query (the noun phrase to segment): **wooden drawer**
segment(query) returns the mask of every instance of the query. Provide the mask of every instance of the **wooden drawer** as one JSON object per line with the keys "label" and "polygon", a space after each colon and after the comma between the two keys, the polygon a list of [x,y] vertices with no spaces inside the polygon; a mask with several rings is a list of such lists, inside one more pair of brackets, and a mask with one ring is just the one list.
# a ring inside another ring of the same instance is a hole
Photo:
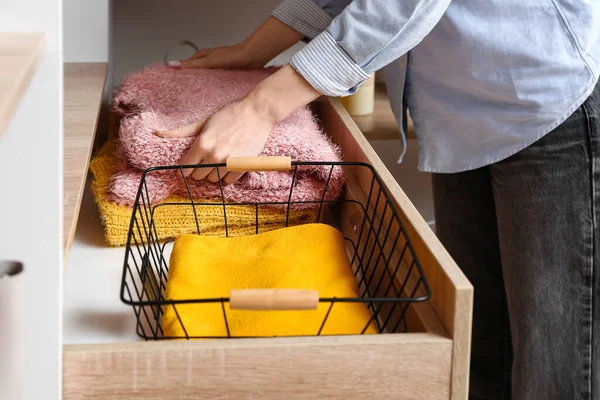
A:
{"label": "wooden drawer", "polygon": [[[337,99],[321,99],[313,104],[325,130],[343,151],[345,161],[367,162],[375,168],[398,210],[429,283],[431,294],[429,302],[413,304],[407,317],[411,321],[408,333],[354,336],[211,340],[203,341],[168,341],[81,345],[64,345],[63,399],[242,399],[246,398],[269,399],[293,398],[298,399],[327,398],[354,399],[467,399],[468,387],[473,288],[403,192]],[[372,180],[350,174],[344,195],[355,200],[368,192]],[[343,210],[336,214],[338,224],[345,235],[352,235],[353,221],[357,216]]]}

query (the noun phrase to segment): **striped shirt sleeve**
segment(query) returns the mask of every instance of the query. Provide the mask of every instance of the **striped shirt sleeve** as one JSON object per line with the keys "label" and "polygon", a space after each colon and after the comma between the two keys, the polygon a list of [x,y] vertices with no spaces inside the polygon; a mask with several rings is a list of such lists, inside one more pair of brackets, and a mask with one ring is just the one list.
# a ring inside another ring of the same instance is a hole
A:
{"label": "striped shirt sleeve", "polygon": [[330,24],[333,18],[316,3],[312,0],[283,0],[280,4],[271,14],[274,17],[301,33],[309,39],[312,39],[324,31]]}
{"label": "striped shirt sleeve", "polygon": [[325,31],[316,37],[294,56],[290,63],[294,69],[300,73],[316,90],[323,94],[331,96],[338,96],[343,94],[364,81],[368,79],[370,75],[361,69],[344,51],[327,31]]}
{"label": "striped shirt sleeve", "polygon": [[326,29],[312,40],[291,59],[291,65],[299,73],[320,93],[330,96],[344,96],[354,93],[362,83],[368,79],[371,73],[394,61],[418,44],[437,24],[448,7],[450,0],[354,0],[334,19]]}

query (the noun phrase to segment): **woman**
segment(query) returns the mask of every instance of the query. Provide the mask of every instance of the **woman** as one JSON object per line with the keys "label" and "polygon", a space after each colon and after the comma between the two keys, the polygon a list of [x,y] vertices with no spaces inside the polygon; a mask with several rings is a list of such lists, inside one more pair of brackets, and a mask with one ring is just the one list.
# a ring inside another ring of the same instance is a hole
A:
{"label": "woman", "polygon": [[[250,37],[236,45],[198,51],[191,59],[172,63],[172,68],[235,68],[260,67],[293,44],[304,39],[310,42],[292,58],[290,63],[257,86],[244,99],[199,122],[162,135],[177,136],[201,133],[181,164],[224,162],[227,157],[259,154],[273,125],[320,95],[343,96],[354,92],[370,73],[384,67],[391,102],[404,138],[406,106],[411,110],[420,147],[419,169],[433,173],[437,235],[475,287],[475,295],[470,394],[473,399],[600,399],[600,310],[599,273],[600,259],[597,220],[600,215],[600,92],[596,86],[600,64],[600,3],[581,0],[453,0],[294,0],[285,0]],[[200,169],[185,172],[195,178],[217,180],[217,172]],[[241,175],[227,172],[223,180],[233,182]]]}

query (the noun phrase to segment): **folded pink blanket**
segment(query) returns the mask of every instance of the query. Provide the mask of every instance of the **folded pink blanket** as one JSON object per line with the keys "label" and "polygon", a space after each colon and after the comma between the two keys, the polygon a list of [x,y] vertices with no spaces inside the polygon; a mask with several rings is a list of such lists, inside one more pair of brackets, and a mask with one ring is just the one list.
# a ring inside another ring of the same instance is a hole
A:
{"label": "folded pink blanket", "polygon": [[[161,138],[154,132],[184,125],[209,116],[223,107],[239,100],[258,83],[274,72],[274,68],[250,71],[212,70],[207,69],[175,70],[159,65],[154,65],[128,76],[115,93],[113,107],[122,117],[119,136],[121,146],[118,153],[121,163],[119,170],[112,178],[110,184],[111,200],[122,205],[133,205],[141,177],[141,171],[149,167],[165,165],[176,165],[194,141],[195,137],[181,138]],[[310,110],[306,107],[298,110],[273,128],[261,155],[280,156],[290,156],[294,161],[333,162],[340,161],[340,151],[322,132]],[[224,186],[225,200],[233,202],[279,202],[288,200],[292,181],[292,172],[252,172],[246,174],[236,183]],[[319,201],[323,195],[326,182],[330,179],[325,196],[325,200],[333,200],[339,196],[343,182],[343,175],[340,167],[334,167],[329,179],[331,166],[304,166],[298,168],[291,201]],[[180,174],[176,171],[152,172],[146,179],[151,201],[154,204],[173,194],[187,195],[187,190]],[[190,177],[187,181],[193,196],[197,198],[220,198],[220,184],[207,181],[197,181]]]}

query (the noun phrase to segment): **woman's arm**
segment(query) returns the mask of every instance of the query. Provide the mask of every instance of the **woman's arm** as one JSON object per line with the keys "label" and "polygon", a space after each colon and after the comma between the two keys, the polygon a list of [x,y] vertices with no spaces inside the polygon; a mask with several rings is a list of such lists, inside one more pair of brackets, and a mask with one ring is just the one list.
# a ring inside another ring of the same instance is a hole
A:
{"label": "woman's arm", "polygon": [[327,29],[333,18],[341,12],[352,0],[284,0],[272,13],[250,36],[240,43],[234,45],[200,50],[187,60],[173,61],[169,63],[172,68],[260,68],[281,53],[304,38],[311,39]]}
{"label": "woman's arm", "polygon": [[406,53],[418,44],[433,28],[439,21],[452,0],[353,0],[332,22],[329,27],[310,42],[292,58],[291,65],[314,87],[323,94],[333,96],[343,96],[353,93],[361,83],[370,77],[370,73],[380,69]]}
{"label": "woman's arm", "polygon": [[[335,18],[327,29],[319,34],[292,58],[291,66],[287,66],[266,79],[239,102],[224,108],[208,119],[180,129],[163,133],[167,135],[190,134],[200,133],[192,148],[181,161],[181,164],[209,163],[223,163],[229,156],[255,156],[261,152],[273,125],[320,95],[341,96],[354,92],[362,82],[369,78],[369,73],[379,69],[407,52],[424,38],[440,19],[451,0],[354,0]],[[199,180],[207,176],[214,182],[217,178],[216,171],[194,170],[185,173]],[[226,175],[225,182],[231,182],[239,178],[240,174]],[[297,0],[303,2],[311,0]]]}
{"label": "woman's arm", "polygon": [[234,69],[261,68],[275,57],[302,39],[304,35],[281,21],[274,17],[269,17],[247,38],[243,41],[234,45],[200,50],[187,60],[171,61],[168,65],[175,69],[200,68],[223,68]]}
{"label": "woman's arm", "polygon": [[353,0],[283,0],[277,8],[270,14],[287,25],[302,33],[308,39],[312,39],[328,28],[333,18],[339,14]]}
{"label": "woman's arm", "polygon": [[[224,163],[229,156],[254,156],[261,152],[274,125],[282,120],[299,108],[318,98],[321,94],[304,80],[289,64],[261,82],[246,96],[240,101],[224,108],[207,119],[182,127],[157,133],[163,137],[179,137],[192,136],[200,132],[190,149],[180,161],[180,165]],[[219,177],[227,183],[232,183],[239,179],[244,173],[232,172],[227,173],[223,168],[217,173],[216,169],[199,168],[184,170],[184,174],[198,180],[206,178],[216,183]]]}

